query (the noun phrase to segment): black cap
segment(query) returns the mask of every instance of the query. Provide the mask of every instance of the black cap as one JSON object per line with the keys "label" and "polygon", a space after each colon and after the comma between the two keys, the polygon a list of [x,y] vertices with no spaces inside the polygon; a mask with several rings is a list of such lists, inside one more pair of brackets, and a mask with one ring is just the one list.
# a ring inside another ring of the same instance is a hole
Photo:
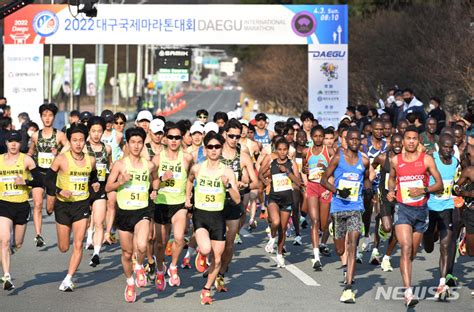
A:
{"label": "black cap", "polygon": [[105,110],[102,112],[100,117],[102,117],[105,121],[107,123],[113,122],[114,118],[114,113],[110,110]]}
{"label": "black cap", "polygon": [[291,117],[287,119],[287,124],[291,126],[292,126],[298,123],[295,118]]}
{"label": "black cap", "polygon": [[8,132],[6,136],[6,141],[10,142],[13,141],[20,142],[22,141],[22,137],[20,131],[14,130],[12,130]]}
{"label": "black cap", "polygon": [[93,116],[90,112],[86,111],[84,113],[83,111],[80,115],[80,121],[82,122],[89,119]]}
{"label": "black cap", "polygon": [[256,122],[257,121],[261,120],[265,120],[266,121],[268,119],[266,115],[267,114],[262,113],[258,113],[255,117]]}

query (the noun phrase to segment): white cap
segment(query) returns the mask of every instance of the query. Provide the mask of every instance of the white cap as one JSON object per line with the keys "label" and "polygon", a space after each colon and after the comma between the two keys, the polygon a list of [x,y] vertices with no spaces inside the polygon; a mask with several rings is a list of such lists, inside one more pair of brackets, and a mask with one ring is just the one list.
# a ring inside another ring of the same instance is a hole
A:
{"label": "white cap", "polygon": [[204,127],[204,131],[206,134],[212,131],[216,132],[217,133],[219,132],[219,128],[217,124],[213,122],[208,122]]}
{"label": "white cap", "polygon": [[249,122],[247,120],[243,119],[242,120],[241,118],[240,123],[247,126],[248,128],[249,126]]}
{"label": "white cap", "polygon": [[155,134],[159,132],[164,132],[164,128],[165,124],[162,119],[157,118],[155,119],[153,119],[150,124],[150,128],[151,132]]}
{"label": "white cap", "polygon": [[350,116],[346,115],[343,115],[340,120],[341,123],[344,119],[349,119],[350,122],[352,120]]}
{"label": "white cap", "polygon": [[137,122],[144,120],[148,120],[150,123],[153,119],[153,115],[147,110],[143,110],[139,112],[136,119]]}
{"label": "white cap", "polygon": [[237,119],[237,113],[236,115],[235,111],[229,111],[227,114],[229,120],[235,118],[233,119]]}
{"label": "white cap", "polygon": [[202,124],[198,123],[194,123],[191,127],[190,129],[190,133],[193,134],[196,132],[198,132],[202,134],[204,131],[204,126],[203,128]]}

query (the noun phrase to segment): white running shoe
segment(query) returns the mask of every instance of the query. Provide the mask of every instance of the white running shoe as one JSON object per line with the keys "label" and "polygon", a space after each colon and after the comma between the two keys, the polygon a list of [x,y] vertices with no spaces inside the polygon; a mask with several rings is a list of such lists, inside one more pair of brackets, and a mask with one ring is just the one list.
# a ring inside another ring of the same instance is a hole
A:
{"label": "white running shoe", "polygon": [[297,246],[301,246],[302,244],[302,240],[301,236],[297,235],[299,236],[296,236],[294,240],[293,245]]}
{"label": "white running shoe", "polygon": [[59,285],[59,290],[65,292],[72,292],[74,290],[75,286],[73,282],[71,281],[69,281],[63,280],[60,286]]}
{"label": "white running shoe", "polygon": [[277,255],[276,259],[277,263],[277,267],[280,268],[284,268],[286,267],[285,262],[283,256],[279,255]]}
{"label": "white running shoe", "polygon": [[274,253],[274,250],[275,238],[270,238],[268,242],[265,247],[265,251],[268,253]]}

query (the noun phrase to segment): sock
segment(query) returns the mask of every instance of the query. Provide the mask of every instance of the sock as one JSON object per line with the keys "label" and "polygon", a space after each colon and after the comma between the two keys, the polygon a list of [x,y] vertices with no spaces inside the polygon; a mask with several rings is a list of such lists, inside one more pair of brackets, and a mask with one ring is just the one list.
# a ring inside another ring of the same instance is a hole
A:
{"label": "sock", "polygon": [[177,267],[175,264],[174,266],[171,262],[170,267],[170,269],[176,269]]}
{"label": "sock", "polygon": [[405,296],[409,295],[413,295],[412,289],[413,288],[410,287],[406,288],[405,292]]}
{"label": "sock", "polygon": [[446,281],[446,278],[440,278],[440,285],[445,285]]}
{"label": "sock", "polygon": [[375,254],[378,254],[378,248],[376,248],[374,247],[372,252]]}
{"label": "sock", "polygon": [[93,232],[93,230],[89,230],[91,229],[87,230],[87,242],[92,242]]}
{"label": "sock", "polygon": [[277,257],[276,255],[277,259],[282,259],[283,257],[283,255],[282,254],[278,254],[277,252]]}
{"label": "sock", "polygon": [[131,277],[126,279],[126,281],[127,285],[131,286],[134,285],[134,280],[133,276]]}
{"label": "sock", "polygon": [[210,291],[210,288],[203,287],[204,290]]}
{"label": "sock", "polygon": [[191,258],[195,253],[195,249],[191,247],[188,247],[188,249],[186,253],[185,258]]}
{"label": "sock", "polygon": [[9,272],[5,272],[4,274],[4,278],[8,280],[8,279],[12,278],[11,277]]}
{"label": "sock", "polygon": [[383,257],[383,261],[384,259],[386,261],[391,259],[391,257],[387,255],[384,255]]}
{"label": "sock", "polygon": [[346,286],[345,284],[344,290],[347,290],[350,289],[348,290],[352,289],[352,284],[347,284]]}
{"label": "sock", "polygon": [[100,245],[96,245],[98,246],[94,246],[94,255],[99,255],[101,247]]}
{"label": "sock", "polygon": [[365,242],[368,247],[370,244],[370,237],[365,237]]}
{"label": "sock", "polygon": [[142,265],[141,265],[137,263],[135,264],[135,268],[133,269],[138,270],[142,268]]}
{"label": "sock", "polygon": [[72,275],[67,274],[64,280],[65,281],[69,283],[72,281]]}
{"label": "sock", "polygon": [[313,248],[313,251],[315,260],[320,260],[319,252],[319,248]]}

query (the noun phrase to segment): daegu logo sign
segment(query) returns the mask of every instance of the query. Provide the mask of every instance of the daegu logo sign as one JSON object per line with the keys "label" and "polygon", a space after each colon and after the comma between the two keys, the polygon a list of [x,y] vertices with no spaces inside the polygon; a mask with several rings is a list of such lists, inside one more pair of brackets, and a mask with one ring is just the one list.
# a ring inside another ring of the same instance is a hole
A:
{"label": "daegu logo sign", "polygon": [[59,21],[55,13],[48,11],[42,11],[35,15],[33,22],[33,27],[36,33],[43,37],[47,37],[53,35],[58,29],[59,25]]}
{"label": "daegu logo sign", "polygon": [[316,27],[316,20],[313,14],[309,12],[304,11],[297,14],[293,17],[291,25],[294,32],[298,35],[304,37],[310,36],[315,31]]}

